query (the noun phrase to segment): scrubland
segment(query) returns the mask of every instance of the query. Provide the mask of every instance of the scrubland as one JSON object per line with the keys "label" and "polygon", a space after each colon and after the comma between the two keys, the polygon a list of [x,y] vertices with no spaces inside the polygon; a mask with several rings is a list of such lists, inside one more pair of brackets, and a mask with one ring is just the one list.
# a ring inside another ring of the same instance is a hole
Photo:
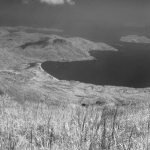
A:
{"label": "scrubland", "polygon": [[100,106],[95,105],[82,107],[82,106],[73,104],[63,105],[50,105],[44,102],[30,103],[32,102],[25,102],[21,104],[17,102],[11,97],[7,95],[2,95],[0,98],[0,149],[3,150],[150,150],[150,136],[150,110],[149,105],[145,103],[138,105],[116,106],[112,106],[108,105]]}

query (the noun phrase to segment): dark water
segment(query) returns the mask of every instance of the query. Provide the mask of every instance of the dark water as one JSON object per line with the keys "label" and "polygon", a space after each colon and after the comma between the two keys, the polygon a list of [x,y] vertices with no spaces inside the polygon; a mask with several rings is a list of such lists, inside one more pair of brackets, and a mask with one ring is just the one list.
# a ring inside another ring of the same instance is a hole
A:
{"label": "dark water", "polygon": [[119,50],[118,52],[104,51],[91,51],[90,54],[98,59],[94,61],[68,62],[64,63],[47,61],[42,64],[43,69],[47,72],[59,79],[64,80],[73,80],[80,81],[86,83],[90,83],[98,85],[107,85],[122,86],[133,87],[137,88],[150,87],[150,44],[127,44],[119,42],[123,46],[113,45],[111,45]]}
{"label": "dark water", "polygon": [[[124,43],[119,41],[120,37],[135,34],[133,35],[145,36],[150,38],[150,27],[140,28],[129,27],[125,26],[103,24],[96,27],[88,26],[84,26],[84,29],[76,30],[78,29],[66,29],[63,36],[68,37],[72,36],[73,37],[80,37],[96,42],[104,42],[110,45],[119,50],[118,52],[104,51],[91,51],[90,54],[98,59],[95,61],[85,61],[65,63],[47,61],[42,64],[43,69],[47,72],[59,79],[66,80],[73,80],[100,85],[107,85],[122,86],[133,87],[137,88],[150,87],[150,44],[138,44]],[[28,43],[27,45],[23,45],[23,49],[28,46],[40,44],[42,46],[46,44],[44,40],[39,43]]]}

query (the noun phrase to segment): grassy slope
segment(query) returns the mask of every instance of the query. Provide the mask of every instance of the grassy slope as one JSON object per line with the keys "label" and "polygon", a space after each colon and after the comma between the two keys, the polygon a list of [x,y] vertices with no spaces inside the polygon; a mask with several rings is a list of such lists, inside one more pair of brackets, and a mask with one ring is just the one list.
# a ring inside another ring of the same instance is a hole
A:
{"label": "grassy slope", "polygon": [[50,105],[45,105],[45,103],[33,103],[25,102],[23,106],[15,102],[12,103],[13,99],[6,95],[0,98],[0,104],[1,109],[0,116],[0,130],[1,128],[0,143],[1,149],[6,149],[23,150],[28,149],[37,150],[41,149],[64,150],[75,150],[73,149],[94,150],[104,149],[113,150],[124,150],[128,149],[141,150],[149,150],[149,136],[150,116],[150,112],[149,107],[145,104],[138,106],[127,106],[123,107],[119,106],[110,107],[90,106],[86,108],[79,106],[71,104],[63,107]]}

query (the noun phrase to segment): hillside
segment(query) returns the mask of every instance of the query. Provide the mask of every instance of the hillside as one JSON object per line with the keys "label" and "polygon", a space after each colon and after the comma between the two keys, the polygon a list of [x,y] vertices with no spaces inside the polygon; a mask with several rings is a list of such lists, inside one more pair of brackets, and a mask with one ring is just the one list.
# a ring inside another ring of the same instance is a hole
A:
{"label": "hillside", "polygon": [[9,32],[9,30],[3,29],[4,27],[1,30],[0,43],[0,47],[13,54],[30,59],[32,59],[32,63],[34,60],[45,61],[43,60],[62,61],[73,61],[86,60],[90,60],[94,59],[88,52],[91,50],[108,50],[117,51],[117,50],[110,46],[106,44],[102,43],[94,43],[90,41],[80,38],[66,38],[55,35],[46,35],[38,33],[27,33],[24,31]]}

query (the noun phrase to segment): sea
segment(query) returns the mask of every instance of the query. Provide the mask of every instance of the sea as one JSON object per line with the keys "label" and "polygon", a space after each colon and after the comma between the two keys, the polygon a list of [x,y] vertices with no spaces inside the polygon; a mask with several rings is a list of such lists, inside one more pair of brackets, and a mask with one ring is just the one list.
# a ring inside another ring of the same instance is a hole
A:
{"label": "sea", "polygon": [[117,25],[119,26],[113,25],[103,24],[96,28],[85,27],[85,29],[81,31],[72,30],[68,30],[61,33],[61,36],[68,37],[81,37],[94,42],[103,42],[119,50],[118,52],[108,51],[90,51],[90,55],[95,57],[97,61],[86,61],[64,62],[57,62],[47,61],[42,63],[42,68],[48,73],[60,80],[77,81],[98,85],[102,85],[121,86],[128,87],[141,88],[150,87],[150,44],[143,44],[131,43],[121,42],[120,39],[123,36],[132,35],[145,36],[150,39],[150,26],[138,27],[122,25]]}

